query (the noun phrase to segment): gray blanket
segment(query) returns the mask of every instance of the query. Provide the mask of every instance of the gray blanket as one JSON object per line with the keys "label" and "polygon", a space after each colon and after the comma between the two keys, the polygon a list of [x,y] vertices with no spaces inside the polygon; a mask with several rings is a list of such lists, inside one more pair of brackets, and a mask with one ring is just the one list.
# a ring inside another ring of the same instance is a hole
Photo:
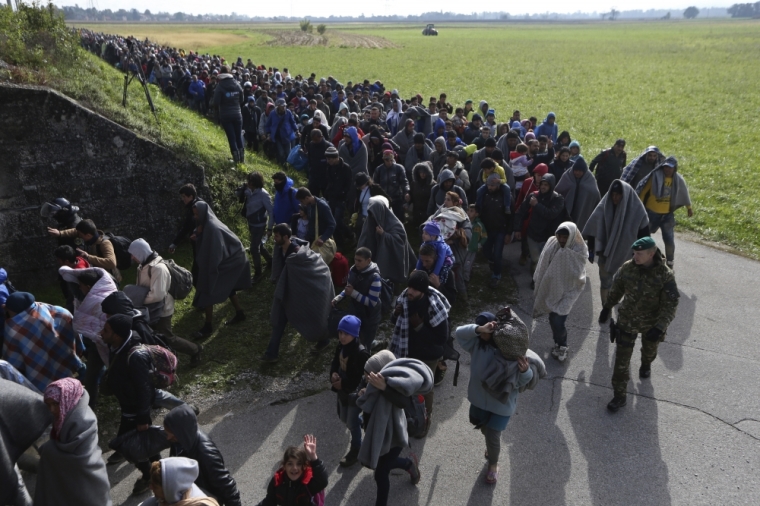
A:
{"label": "gray blanket", "polygon": [[[687,206],[691,206],[691,202],[688,188],[682,176],[678,173],[677,168],[673,175],[673,180],[670,189],[670,212],[674,212],[681,207]],[[642,202],[646,202],[646,196],[642,194],[644,188],[649,180],[652,179],[651,192],[657,198],[662,197],[666,190],[664,183],[665,178],[662,163],[649,174],[642,179],[636,188],[636,192],[641,198]],[[678,164],[673,157],[669,157],[664,161],[668,161],[676,165]]]}
{"label": "gray blanket", "polygon": [[609,192],[603,197],[589,218],[583,230],[584,238],[595,237],[595,252],[600,252],[605,258],[599,262],[604,265],[607,272],[614,273],[632,256],[632,246],[638,237],[638,231],[649,224],[646,210],[640,199],[631,186],[621,180],[623,191],[623,198],[619,205],[614,206]]}
{"label": "gray blanket", "polygon": [[[504,358],[500,353],[495,353],[493,359],[481,374],[481,383],[485,391],[502,403],[506,403],[511,392],[516,388],[519,372],[517,361],[511,361]],[[545,365],[541,358],[529,348],[526,353],[526,357],[529,363],[529,367],[533,370],[533,377],[527,384],[517,389],[521,393],[527,390],[533,390],[538,383],[539,380],[547,376]]]}
{"label": "gray blanket", "polygon": [[235,291],[250,288],[251,284],[251,277],[250,266],[245,250],[239,238],[223,223],[217,218],[206,202],[199,201],[194,205],[198,212],[198,224],[203,226],[202,232],[196,241],[196,260],[199,270],[195,296],[192,305],[203,308],[223,302]]}
{"label": "gray blanket", "polygon": [[324,262],[320,254],[311,250],[307,242],[292,238],[300,247],[298,251],[288,256],[283,264],[280,248],[276,245],[273,254],[272,281],[277,283],[271,309],[271,322],[274,326],[278,316],[283,310],[289,322],[307,341],[314,342],[323,339],[327,334],[327,324],[331,306],[331,302],[335,295],[329,268]]}
{"label": "gray blanket", "polygon": [[426,144],[423,144],[423,154],[421,159],[414,145],[408,150],[405,158],[404,165],[406,171],[407,177],[411,176],[415,165],[419,163],[431,160],[434,150]]}
{"label": "gray blanket", "polygon": [[587,169],[579,181],[576,179],[572,170],[568,170],[563,174],[554,190],[565,198],[565,207],[569,216],[572,218],[579,230],[583,230],[586,223],[601,199],[600,193],[594,176]]}
{"label": "gray blanket", "polygon": [[368,167],[368,152],[364,142],[360,143],[360,148],[356,154],[351,154],[348,146],[342,139],[338,146],[339,155],[345,163],[347,163],[351,169],[352,177],[352,181],[349,186],[346,201],[351,210],[356,199],[356,189],[353,182],[356,175],[361,172],[369,174]]}
{"label": "gray blanket", "polygon": [[[370,415],[365,434],[358,457],[360,462],[365,466],[371,469],[375,469],[379,458],[389,452],[391,448],[408,446],[408,440],[406,416],[403,409],[395,406],[373,386],[369,384],[363,396],[357,399],[357,406]],[[380,373],[386,381],[387,388],[392,388],[403,396],[410,396],[420,394],[425,395],[433,389],[433,379],[432,372],[429,367],[419,360],[406,358],[400,358],[387,364]]]}
{"label": "gray blanket", "polygon": [[24,386],[4,379],[0,379],[0,504],[12,504],[18,487],[18,480],[15,468],[16,461],[41,435],[45,429],[52,421],[52,417],[41,395]]}
{"label": "gray blanket", "polygon": [[82,506],[108,506],[112,504],[110,496],[110,485],[105,464],[98,442],[98,432],[96,416],[88,406],[89,396],[85,391],[74,409],[67,415],[61,428],[59,440],[50,440],[40,447],[40,461],[35,492],[34,506],[54,506],[68,504]]}
{"label": "gray blanket", "polygon": [[[371,197],[368,206],[368,216],[364,224],[356,247],[366,247],[370,249],[373,261],[377,263],[382,277],[389,279],[394,282],[404,282],[416,263],[416,257],[407,239],[406,231],[403,225],[388,207],[387,199],[380,197]],[[375,230],[378,225],[383,229],[384,233],[380,234]]]}

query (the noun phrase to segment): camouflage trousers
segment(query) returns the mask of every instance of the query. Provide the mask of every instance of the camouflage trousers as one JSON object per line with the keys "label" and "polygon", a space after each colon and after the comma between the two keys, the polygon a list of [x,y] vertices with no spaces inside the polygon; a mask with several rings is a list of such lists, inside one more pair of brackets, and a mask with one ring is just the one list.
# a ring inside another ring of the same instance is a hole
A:
{"label": "camouflage trousers", "polygon": [[[627,388],[630,377],[630,363],[636,340],[638,334],[622,332],[616,341],[616,347],[615,362],[613,370],[612,383],[615,396],[625,396],[627,392]],[[653,342],[645,339],[642,334],[641,357],[641,365],[649,365],[656,359],[659,343],[665,338],[664,334],[661,339]]]}

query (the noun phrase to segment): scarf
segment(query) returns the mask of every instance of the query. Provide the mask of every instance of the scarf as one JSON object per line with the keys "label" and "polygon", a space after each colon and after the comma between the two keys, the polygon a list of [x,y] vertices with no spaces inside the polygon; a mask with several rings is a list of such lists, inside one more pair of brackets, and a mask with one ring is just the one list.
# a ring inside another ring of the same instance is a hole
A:
{"label": "scarf", "polygon": [[82,385],[78,380],[71,378],[65,378],[49,384],[45,390],[44,395],[44,399],[53,401],[59,405],[59,413],[53,422],[53,428],[50,435],[52,439],[58,440],[61,428],[67,416],[76,406],[83,394],[84,389]]}
{"label": "scarf", "polygon": [[557,229],[567,229],[570,233],[565,248],[561,247],[555,236],[549,238],[539,258],[533,278],[535,285],[535,297],[533,311],[534,318],[549,312],[554,312],[561,315],[567,315],[586,284],[586,275],[585,266],[588,255],[588,249],[578,228],[572,222],[568,221],[562,223]]}
{"label": "scarf", "polygon": [[[395,325],[390,347],[390,351],[398,358],[407,357],[408,353],[410,302],[407,295],[408,289],[405,289],[396,301],[396,305],[402,305],[402,312],[397,319]],[[432,287],[429,287],[427,297],[429,301],[428,310],[428,321],[431,326],[435,327],[447,320],[451,306],[447,299],[439,291]]]}

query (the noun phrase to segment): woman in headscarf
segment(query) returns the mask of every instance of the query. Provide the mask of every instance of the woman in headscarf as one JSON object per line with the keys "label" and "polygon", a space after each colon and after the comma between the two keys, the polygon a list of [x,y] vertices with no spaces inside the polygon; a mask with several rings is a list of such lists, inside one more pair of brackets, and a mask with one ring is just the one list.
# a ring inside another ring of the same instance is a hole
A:
{"label": "woman in headscarf", "polygon": [[245,321],[245,315],[238,301],[237,291],[250,288],[251,284],[250,264],[241,241],[227,226],[218,219],[206,202],[200,201],[192,208],[196,218],[197,228],[191,239],[196,241],[196,258],[199,268],[198,281],[193,306],[205,309],[205,322],[200,331],[196,333],[196,337],[206,337],[212,333],[213,306],[229,298],[236,311],[235,317],[225,322],[225,326]]}
{"label": "woman in headscarf", "polygon": [[569,147],[572,141],[572,140],[568,131],[563,131],[557,136],[557,141],[554,145],[555,153],[558,153],[560,148],[565,147]]}
{"label": "woman in headscarf", "polygon": [[585,266],[588,255],[588,249],[577,226],[571,222],[562,222],[554,235],[548,240],[539,258],[538,264],[533,276],[535,287],[535,295],[533,311],[533,318],[549,313],[549,321],[555,344],[550,354],[561,362],[565,360],[568,352],[565,322],[570,311],[586,284],[586,273]]}
{"label": "woman in headscarf", "polygon": [[52,383],[45,389],[44,400],[53,416],[53,425],[49,440],[40,449],[40,460],[35,492],[34,506],[54,506],[64,504],[74,504],[84,506],[108,506],[112,504],[110,496],[110,485],[105,465],[98,442],[97,418],[88,405],[89,398],[81,383],[74,378],[65,378]]}
{"label": "woman in headscarf", "polygon": [[368,247],[372,253],[372,257],[379,267],[381,276],[395,282],[404,282],[407,278],[410,271],[416,263],[416,258],[407,238],[406,230],[397,217],[391,212],[387,198],[379,196],[370,198],[367,209],[367,218],[364,223],[356,248]]}
{"label": "woman in headscarf", "polygon": [[391,136],[395,136],[399,130],[399,126],[400,119],[403,113],[402,108],[402,103],[400,99],[392,100],[392,108],[387,114],[386,123],[390,132]]}

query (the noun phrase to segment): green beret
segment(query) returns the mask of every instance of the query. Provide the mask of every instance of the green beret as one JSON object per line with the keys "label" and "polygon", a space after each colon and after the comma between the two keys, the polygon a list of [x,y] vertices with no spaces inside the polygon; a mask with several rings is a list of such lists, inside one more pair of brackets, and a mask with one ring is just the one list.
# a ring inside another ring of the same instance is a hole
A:
{"label": "green beret", "polygon": [[647,236],[637,240],[633,243],[632,248],[633,250],[638,251],[646,250],[657,247],[654,240],[651,236]]}

